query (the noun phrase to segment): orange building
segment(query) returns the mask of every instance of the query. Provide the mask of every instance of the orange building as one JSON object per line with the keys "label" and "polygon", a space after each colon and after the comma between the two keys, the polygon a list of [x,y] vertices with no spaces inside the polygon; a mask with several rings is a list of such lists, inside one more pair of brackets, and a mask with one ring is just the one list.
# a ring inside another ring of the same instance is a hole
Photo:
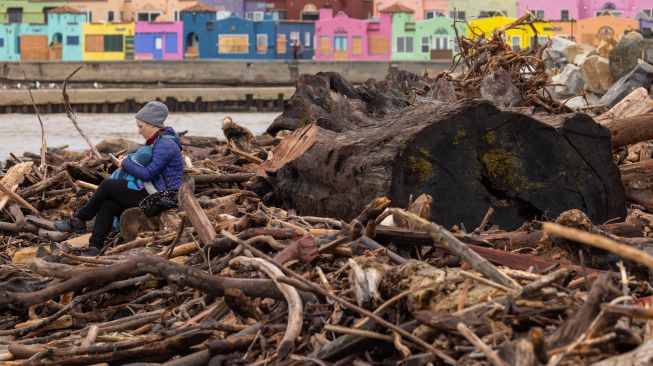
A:
{"label": "orange building", "polygon": [[594,46],[598,45],[602,39],[612,39],[618,42],[623,35],[628,32],[639,28],[639,20],[616,17],[609,15],[604,16],[568,21],[553,21],[553,32],[554,36],[558,36],[582,43]]}

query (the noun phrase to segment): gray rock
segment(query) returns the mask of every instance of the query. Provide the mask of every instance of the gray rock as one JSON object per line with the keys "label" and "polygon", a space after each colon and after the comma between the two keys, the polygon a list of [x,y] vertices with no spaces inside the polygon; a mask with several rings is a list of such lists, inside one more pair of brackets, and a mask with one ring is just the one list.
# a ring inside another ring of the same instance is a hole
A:
{"label": "gray rock", "polygon": [[653,64],[653,39],[646,39],[644,45],[643,56],[643,60],[651,64]]}
{"label": "gray rock", "polygon": [[565,105],[575,110],[584,109],[589,105],[590,106],[598,104],[600,99],[597,95],[591,93],[587,93],[585,97],[581,96],[577,96],[570,99],[566,101],[564,101]]}
{"label": "gray rock", "polygon": [[611,107],[618,103],[622,99],[638,87],[643,87],[648,90],[650,89],[653,83],[653,65],[645,63],[636,66],[631,72],[624,76],[616,82],[610,88],[603,96],[600,100],[600,103],[605,104]]}
{"label": "gray rock", "polygon": [[523,106],[523,98],[517,87],[515,87],[506,71],[500,69],[488,75],[482,80],[480,90],[481,98],[489,101],[499,108]]}
{"label": "gray rock", "polygon": [[582,90],[585,84],[585,82],[581,75],[580,68],[579,66],[572,64],[567,64],[561,72],[552,77],[552,82],[555,84],[561,84],[561,86],[555,86],[553,92],[558,95],[563,96],[575,94]]}
{"label": "gray rock", "polygon": [[602,95],[609,89],[613,82],[612,76],[610,72],[610,67],[608,59],[597,55],[595,55],[587,58],[580,69],[580,72],[585,82],[585,90]]}
{"label": "gray rock", "polygon": [[440,77],[433,87],[432,93],[433,99],[438,100],[444,102],[452,102],[458,100],[456,93],[454,84],[450,80],[446,80]]}
{"label": "gray rock", "polygon": [[639,32],[630,32],[622,37],[617,46],[613,48],[609,55],[610,69],[614,80],[618,80],[627,74],[637,66],[637,60],[642,57],[642,54],[644,46],[644,38]]}
{"label": "gray rock", "polygon": [[576,65],[581,66],[584,62],[587,57],[596,53],[595,48],[591,46],[583,44],[576,44],[567,48],[567,61]]}

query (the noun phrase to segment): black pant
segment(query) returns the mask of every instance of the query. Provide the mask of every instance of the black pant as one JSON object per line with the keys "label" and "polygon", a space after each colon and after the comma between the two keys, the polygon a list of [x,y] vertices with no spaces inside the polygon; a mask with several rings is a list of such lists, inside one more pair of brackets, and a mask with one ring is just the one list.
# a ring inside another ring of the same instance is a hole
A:
{"label": "black pant", "polygon": [[147,196],[147,192],[144,190],[139,191],[128,188],[126,180],[106,179],[99,186],[87,204],[78,211],[76,217],[83,221],[88,221],[97,215],[89,243],[90,245],[101,249],[112,228],[114,217],[119,217],[126,209],[138,206],[139,202]]}

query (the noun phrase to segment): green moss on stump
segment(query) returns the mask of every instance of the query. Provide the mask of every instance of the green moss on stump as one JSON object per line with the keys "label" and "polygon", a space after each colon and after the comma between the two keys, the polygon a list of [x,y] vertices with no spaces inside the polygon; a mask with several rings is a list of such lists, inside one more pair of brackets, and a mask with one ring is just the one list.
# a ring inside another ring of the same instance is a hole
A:
{"label": "green moss on stump", "polygon": [[409,156],[407,160],[407,171],[410,177],[415,179],[419,185],[423,184],[429,179],[435,175],[435,171],[431,163],[427,159],[431,157],[429,151],[424,148],[419,148],[418,151],[422,156]]}
{"label": "green moss on stump", "polygon": [[529,182],[527,178],[521,175],[521,167],[518,159],[504,148],[497,148],[489,151],[481,156],[481,161],[489,177],[495,182],[505,184],[506,188],[517,190],[534,190],[542,187],[542,184]]}

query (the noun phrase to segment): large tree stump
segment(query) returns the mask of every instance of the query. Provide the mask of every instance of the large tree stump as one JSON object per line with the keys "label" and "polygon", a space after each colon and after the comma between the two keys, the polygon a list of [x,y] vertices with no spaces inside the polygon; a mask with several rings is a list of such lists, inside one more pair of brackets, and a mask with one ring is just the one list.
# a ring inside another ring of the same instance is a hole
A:
{"label": "large tree stump", "polygon": [[[587,213],[594,222],[601,223],[607,220],[625,217],[625,201],[618,170],[612,160],[609,131],[584,114],[574,114],[536,119],[520,113],[499,110],[487,101],[469,100],[445,104],[417,96],[418,104],[383,113],[364,115],[368,105],[362,104],[352,124],[310,124],[288,136],[273,152],[273,158],[261,165],[258,174],[270,184],[276,204],[294,208],[305,215],[322,215],[351,219],[376,196],[388,196],[396,206],[407,206],[410,195],[429,194],[434,200],[430,219],[447,226],[462,223],[470,230],[478,225],[489,207],[496,209],[490,221],[508,230],[517,228],[526,220],[537,218],[553,218],[565,210],[577,208]],[[340,115],[350,106],[364,103],[358,99],[334,97],[331,92],[331,103],[342,102],[332,108]],[[315,94],[328,94],[317,85],[312,85]],[[371,121],[366,125],[360,124],[364,120]]]}

